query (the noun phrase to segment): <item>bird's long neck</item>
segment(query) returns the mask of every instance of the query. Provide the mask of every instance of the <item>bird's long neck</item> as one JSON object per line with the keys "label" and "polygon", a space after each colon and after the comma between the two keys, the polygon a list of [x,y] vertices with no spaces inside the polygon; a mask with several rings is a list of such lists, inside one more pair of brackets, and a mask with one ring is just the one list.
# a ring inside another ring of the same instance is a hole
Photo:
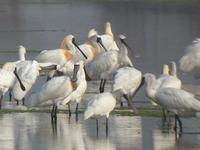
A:
{"label": "bird's long neck", "polygon": [[84,68],[84,66],[80,66],[79,70],[77,74],[77,81],[75,82],[80,83],[84,81],[86,82],[86,78]]}
{"label": "bird's long neck", "polygon": [[25,61],[25,52],[21,50],[19,50],[19,60],[21,61]]}
{"label": "bird's long neck", "polygon": [[149,98],[154,99],[156,93],[158,88],[157,84],[157,80],[154,78],[150,78],[147,82],[146,93]]}
{"label": "bird's long neck", "polygon": [[168,65],[164,64],[166,65],[163,65],[163,72],[162,70],[163,75],[169,75],[169,69]]}
{"label": "bird's long neck", "polygon": [[114,40],[114,36],[111,28],[111,24],[110,23],[106,23],[105,28],[105,34],[106,34],[110,35]]}
{"label": "bird's long neck", "polygon": [[173,63],[171,65],[170,75],[171,75],[175,77],[177,77],[177,72],[176,65],[177,64]]}
{"label": "bird's long neck", "polygon": [[122,42],[120,48],[120,49],[118,53],[119,53],[119,63],[124,65],[125,66],[133,66],[133,64],[130,59],[128,55],[128,50],[126,46],[126,44],[125,46]]}

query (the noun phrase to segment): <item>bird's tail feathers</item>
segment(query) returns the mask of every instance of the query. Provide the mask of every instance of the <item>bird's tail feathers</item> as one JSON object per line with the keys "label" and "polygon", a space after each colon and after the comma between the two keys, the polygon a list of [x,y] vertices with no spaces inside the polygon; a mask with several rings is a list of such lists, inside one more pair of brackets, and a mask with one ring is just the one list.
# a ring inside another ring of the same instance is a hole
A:
{"label": "bird's tail feathers", "polygon": [[89,107],[85,110],[84,115],[84,120],[86,120],[92,116],[93,116],[93,109],[90,107]]}

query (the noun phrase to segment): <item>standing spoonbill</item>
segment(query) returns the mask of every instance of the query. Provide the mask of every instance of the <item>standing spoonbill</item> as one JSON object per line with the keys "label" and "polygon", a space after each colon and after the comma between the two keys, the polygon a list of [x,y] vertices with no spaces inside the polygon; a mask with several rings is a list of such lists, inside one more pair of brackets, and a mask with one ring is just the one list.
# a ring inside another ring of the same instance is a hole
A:
{"label": "standing spoonbill", "polygon": [[[113,78],[112,86],[112,90],[113,92],[119,90],[123,91],[123,95],[122,96],[128,101],[129,107],[130,105],[132,109],[133,107],[134,112],[137,113],[137,111],[135,107],[134,107],[132,103],[132,99],[136,93],[142,85],[143,83],[142,72],[137,69],[133,67],[123,67],[119,69],[118,69],[114,75]],[[121,97],[118,99],[121,100]],[[121,105],[122,107],[122,104]]]}
{"label": "standing spoonbill", "polygon": [[124,35],[121,35],[119,36],[120,40],[120,45],[121,47],[119,51],[113,50],[108,51],[104,53],[102,53],[97,56],[91,61],[85,65],[85,69],[86,75],[87,80],[97,80],[101,79],[99,91],[100,89],[100,92],[104,92],[104,87],[107,79],[111,78],[111,77],[116,70],[121,67],[126,66],[133,66],[133,65],[129,57],[128,56],[128,51],[124,41],[125,37]]}
{"label": "standing spoonbill", "polygon": [[[61,102],[65,104],[66,102],[67,97],[70,96],[71,99],[76,100],[79,102],[81,97],[84,93],[86,89],[87,85],[86,82],[82,79],[84,79],[83,71],[83,63],[82,61],[78,64],[80,64],[80,67],[76,66],[74,68],[74,73],[73,77],[77,77],[71,79],[67,76],[61,76],[55,77],[47,82],[35,93],[31,95],[29,99],[25,101],[25,105],[28,107],[40,106],[41,105],[45,104],[46,102],[50,102],[53,104],[53,108],[51,114],[52,119],[56,118],[57,110],[57,105],[61,103]],[[69,95],[73,93],[72,92],[76,91],[77,90],[76,94],[72,95]],[[69,118],[71,115],[70,109],[69,108]],[[82,82],[85,82],[84,86],[82,83]],[[75,109],[78,110],[78,109],[79,108]]]}
{"label": "standing spoonbill", "polygon": [[120,94],[121,96],[121,91],[115,91],[114,93],[106,92],[98,94],[97,94],[93,96],[89,99],[88,105],[84,113],[84,120],[86,120],[91,117],[95,117],[96,118],[96,122],[97,136],[98,134],[98,116],[106,116],[106,135],[108,135],[108,120],[110,112],[115,109],[116,103],[116,99]]}
{"label": "standing spoonbill", "polygon": [[0,109],[2,105],[2,101],[3,97],[7,91],[11,89],[15,81],[15,75],[18,81],[19,81],[20,87],[22,90],[26,90],[19,77],[16,70],[16,64],[11,62],[7,62],[7,63],[3,65],[2,69],[0,69],[0,96],[1,94],[0,101]]}
{"label": "standing spoonbill", "polygon": [[[165,64],[164,66],[163,64],[163,74],[157,79],[158,83],[158,88],[174,88],[181,89],[182,85],[182,83],[180,79],[178,79],[176,69],[176,64],[173,60],[172,62],[170,62],[169,66]],[[164,108],[162,109],[163,113],[163,122],[167,121],[166,120],[166,116]],[[155,105],[156,105],[153,101],[152,103]]]}
{"label": "standing spoonbill", "polygon": [[156,79],[155,75],[151,74],[152,73],[148,73],[144,75],[145,79],[145,82],[147,86],[146,88],[146,92],[147,96],[151,98],[153,100],[158,104],[166,109],[171,112],[175,113],[175,133],[177,133],[177,126],[176,122],[178,121],[179,127],[180,127],[180,131],[179,135],[181,135],[182,131],[182,123],[178,115],[182,112],[185,111],[200,111],[200,101],[196,99],[194,95],[184,90],[170,87],[164,88],[158,88],[158,82]]}

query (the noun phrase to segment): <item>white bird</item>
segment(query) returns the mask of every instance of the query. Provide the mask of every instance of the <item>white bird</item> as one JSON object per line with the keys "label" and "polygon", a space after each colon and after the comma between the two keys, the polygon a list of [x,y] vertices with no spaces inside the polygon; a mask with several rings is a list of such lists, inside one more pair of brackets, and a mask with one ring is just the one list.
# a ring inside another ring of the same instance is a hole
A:
{"label": "white bird", "polygon": [[[112,81],[113,79],[112,86],[112,90],[113,92],[118,90],[122,90],[123,91],[123,95],[128,102],[128,103],[132,108],[135,111],[133,112],[137,112],[136,108],[133,106],[132,101],[133,96],[134,96],[139,89],[140,86],[141,88],[142,82],[142,72],[137,69],[133,67],[123,67],[119,69],[118,69],[114,75]],[[121,98],[122,97],[119,97],[119,101]]]}
{"label": "white bird", "polygon": [[[19,47],[18,45],[18,50],[19,60],[14,62],[13,63],[17,64],[21,62],[21,61],[25,61],[26,48],[25,50],[24,46],[20,45]],[[9,92],[9,101],[13,100],[12,99],[12,94],[11,90],[12,92],[12,87],[10,87]]]}
{"label": "white bird", "polygon": [[[26,51],[25,47],[21,46],[19,46],[19,60],[13,63],[15,63],[17,67],[17,72],[22,82],[24,82],[24,87],[25,85],[26,90],[22,90],[18,81],[16,80],[13,85],[11,89],[10,90],[14,98],[17,102],[18,105],[19,103],[22,99],[24,104],[24,98],[25,96],[29,91],[36,81],[36,80],[39,75],[39,71],[41,71],[41,69],[44,73],[44,70],[48,73],[49,70],[53,70],[57,69],[57,65],[52,63],[38,63],[37,61],[33,60],[26,60],[25,57]],[[10,95],[10,100],[11,98],[11,93]]]}
{"label": "white bird", "polygon": [[114,39],[114,36],[112,30],[111,24],[110,22],[106,22],[105,25],[105,30],[104,34],[100,35],[98,35],[102,40],[102,42],[105,47],[108,51],[111,50],[119,50],[119,49]]}
{"label": "white bird", "polygon": [[102,53],[97,56],[90,62],[85,65],[86,79],[89,80],[97,80],[101,79],[100,88],[100,92],[102,92],[104,91],[104,87],[107,79],[111,78],[114,72],[121,67],[126,66],[133,66],[133,65],[129,57],[128,56],[128,51],[126,45],[123,43],[125,43],[124,38],[125,40],[125,36],[121,35],[118,37],[120,37],[121,45],[120,45],[121,47],[119,51],[113,50],[108,51],[104,53]]}
{"label": "white bird", "polygon": [[[29,107],[38,106],[39,106],[46,103],[46,102],[50,102],[53,103],[52,118],[55,117],[56,117],[57,105],[60,104],[66,104],[70,100],[74,100],[78,103],[79,103],[81,98],[85,91],[87,87],[86,80],[85,82],[84,76],[85,76],[83,68],[83,64],[82,60],[79,64],[80,66],[78,70],[76,66],[74,69],[74,77],[77,77],[77,80],[76,79],[72,79],[72,80],[67,76],[63,76],[55,77],[47,82],[35,93],[31,95],[29,99],[25,101],[25,105]],[[71,114],[69,109],[69,111],[69,117]],[[68,99],[68,96],[70,96],[70,99]],[[78,110],[78,106],[77,104],[77,109],[75,110]]]}
{"label": "white bird", "polygon": [[18,76],[16,69],[16,64],[12,62],[8,62],[3,65],[2,69],[0,69],[0,97],[1,95],[0,102],[0,109],[2,104],[2,101],[3,97],[7,91],[11,89],[15,81],[15,75],[18,80],[20,85],[20,88],[23,90],[25,90],[25,88],[20,79]]}
{"label": "white bird", "polygon": [[26,90],[23,91],[20,87],[20,85],[18,81],[14,81],[16,82],[14,83],[11,91],[12,91],[12,95],[15,101],[16,99],[17,103],[18,104],[20,103],[18,102],[22,100],[23,105],[24,103],[24,98],[26,94],[30,91],[31,87],[35,84],[36,80],[39,75],[39,71],[41,70],[40,64],[36,61],[32,60],[34,61],[22,61],[18,63],[17,64],[17,70],[18,74],[26,89]]}
{"label": "white bird", "polygon": [[[82,51],[87,57],[86,59],[80,51],[75,51],[74,55],[73,56],[73,60],[75,63],[80,61],[80,60],[84,61],[85,64],[92,60],[95,57],[100,53],[103,51],[101,47],[96,43],[100,41],[98,41],[97,32],[95,29],[91,29],[88,34],[88,39],[86,43],[79,45],[79,47]],[[62,49],[66,49],[68,48],[66,42],[65,44],[66,40],[66,36],[61,43],[61,44],[60,48]]]}
{"label": "white bird", "polygon": [[187,45],[186,49],[185,54],[182,56],[179,62],[180,62],[180,69],[186,72],[192,71],[193,69],[198,68],[199,70],[200,66],[200,38],[195,39],[188,47]]}
{"label": "white bird", "polygon": [[[158,88],[174,88],[181,89],[182,85],[182,83],[180,79],[178,79],[176,69],[176,63],[173,61],[171,61],[169,65],[169,66],[165,64],[164,66],[163,64],[163,74],[157,79],[158,83]],[[163,110],[163,120],[165,123],[166,119],[166,113],[163,107],[162,112]],[[158,105],[153,101],[151,101],[153,105]]]}
{"label": "white bird", "polygon": [[[180,134],[182,131],[182,123],[178,115],[182,112],[185,111],[200,111],[200,101],[196,99],[194,95],[184,90],[170,87],[164,88],[158,88],[158,82],[156,79],[155,75],[151,74],[152,73],[148,73],[144,75],[146,84],[147,84],[146,91],[147,96],[151,98],[153,100],[158,104],[166,109],[171,112],[175,113],[175,120],[177,120],[179,124],[180,128]],[[177,129],[176,123],[175,126],[175,133]]]}
{"label": "white bird", "polygon": [[181,89],[182,85],[182,84],[181,80],[177,77],[176,67],[176,63],[172,61],[169,65],[170,67],[167,69],[168,66],[166,65],[163,66],[163,75],[160,76],[162,77],[158,78],[158,82],[160,82],[159,88],[163,88],[170,87],[174,88]]}
{"label": "white bird", "polygon": [[116,103],[116,97],[119,95],[121,95],[121,91],[115,91],[115,93],[113,94],[109,92],[105,92],[103,93],[97,94],[93,96],[89,99],[88,105],[84,113],[84,120],[85,120],[91,117],[95,117],[96,119],[97,134],[98,136],[98,121],[97,117],[100,116],[106,116],[106,134],[108,134],[108,120],[110,112],[115,109]]}
{"label": "white bird", "polygon": [[65,64],[68,61],[72,59],[73,59],[74,54],[75,54],[77,49],[76,49],[77,47],[79,51],[83,54],[86,59],[87,57],[81,50],[78,46],[75,41],[75,39],[73,35],[68,35],[65,39],[67,45],[67,49],[61,49],[49,50],[45,50],[41,51],[39,55],[36,57],[36,61],[41,62],[46,62],[44,63],[48,62],[55,63],[61,66]]}

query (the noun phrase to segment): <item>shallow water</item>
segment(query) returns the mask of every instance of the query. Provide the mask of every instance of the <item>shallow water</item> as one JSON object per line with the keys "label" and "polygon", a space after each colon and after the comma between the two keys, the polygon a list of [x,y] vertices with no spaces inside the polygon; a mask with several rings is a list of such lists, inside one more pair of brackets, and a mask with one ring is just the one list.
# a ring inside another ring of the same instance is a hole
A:
{"label": "shallow water", "polygon": [[175,137],[172,130],[168,132],[162,132],[161,123],[160,118],[148,117],[112,116],[109,118],[109,126],[108,137],[106,137],[105,128],[105,118],[101,118],[99,121],[99,134],[97,138],[95,120],[91,119],[84,121],[81,113],[79,116],[79,120],[77,123],[73,114],[69,122],[67,114],[59,114],[57,120],[57,126],[52,126],[50,118],[50,114],[44,113],[13,113],[9,114],[0,114],[0,124],[1,128],[0,137],[0,149],[5,149],[12,150],[16,149],[25,150],[45,149],[52,150],[63,150],[61,149],[76,150],[97,150],[138,149],[149,150],[154,149],[158,150],[163,149],[168,149],[172,150],[177,149],[199,149],[200,144],[200,134],[190,134],[199,130],[200,130],[199,120],[195,118],[183,118],[184,128],[184,132],[188,133],[183,134],[181,139],[175,142]]}

